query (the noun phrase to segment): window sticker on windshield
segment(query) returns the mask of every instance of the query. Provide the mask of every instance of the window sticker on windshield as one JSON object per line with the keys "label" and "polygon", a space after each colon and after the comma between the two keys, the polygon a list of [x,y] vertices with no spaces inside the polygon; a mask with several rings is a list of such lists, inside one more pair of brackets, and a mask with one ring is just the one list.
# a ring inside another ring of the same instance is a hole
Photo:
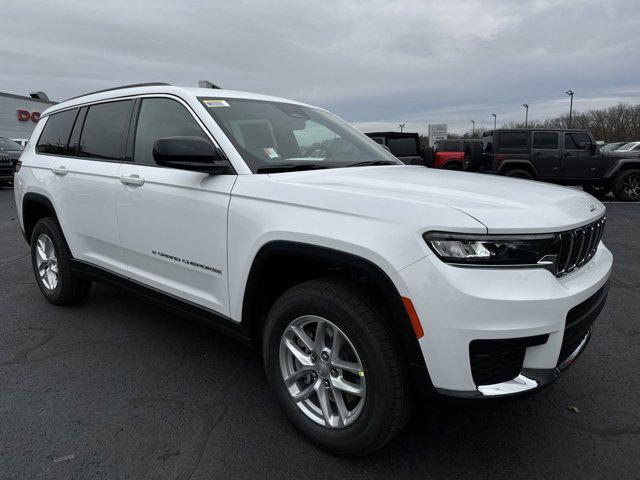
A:
{"label": "window sticker on windshield", "polygon": [[265,154],[268,158],[279,158],[279,155],[275,149],[271,147],[267,147],[269,148],[263,148],[263,150]]}
{"label": "window sticker on windshield", "polygon": [[224,100],[216,99],[205,99],[203,101],[206,106],[211,108],[214,107],[228,107],[230,106],[228,102]]}

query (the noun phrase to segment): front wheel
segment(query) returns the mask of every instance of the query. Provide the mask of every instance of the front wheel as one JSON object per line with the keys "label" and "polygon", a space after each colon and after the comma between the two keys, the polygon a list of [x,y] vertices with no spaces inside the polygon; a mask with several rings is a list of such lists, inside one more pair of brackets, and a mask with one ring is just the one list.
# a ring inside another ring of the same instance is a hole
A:
{"label": "front wheel", "polygon": [[411,398],[399,352],[383,320],[386,314],[383,307],[356,283],[341,278],[329,278],[309,281],[291,288],[278,299],[268,315],[263,338],[263,353],[267,377],[285,413],[298,429],[321,447],[334,453],[350,455],[365,455],[378,449],[394,437],[405,425],[410,414]]}
{"label": "front wheel", "polygon": [[596,198],[601,199],[605,197],[611,190],[611,185],[602,184],[598,185],[598,184],[587,184],[583,186],[583,190]]}
{"label": "front wheel", "polygon": [[640,170],[636,169],[631,169],[627,170],[624,170],[617,175],[613,184],[613,192],[617,200],[628,202],[640,200]]}

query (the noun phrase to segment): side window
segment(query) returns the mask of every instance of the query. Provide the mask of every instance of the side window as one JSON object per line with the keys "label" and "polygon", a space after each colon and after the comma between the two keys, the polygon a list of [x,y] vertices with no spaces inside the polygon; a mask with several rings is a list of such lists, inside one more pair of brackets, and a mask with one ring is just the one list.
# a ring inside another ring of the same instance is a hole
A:
{"label": "side window", "polygon": [[67,145],[76,116],[79,109],[73,109],[50,115],[46,122],[44,128],[36,145],[36,153],[63,155],[65,154]]}
{"label": "side window", "polygon": [[79,156],[84,157],[109,160],[120,160],[123,156],[123,134],[130,118],[133,101],[128,100],[91,105],[88,109],[82,130],[79,149]]}
{"label": "side window", "polygon": [[533,135],[533,139],[532,148],[537,149],[558,149],[558,132],[535,132]]}
{"label": "side window", "polygon": [[591,139],[589,135],[585,133],[565,133],[565,150],[585,150],[584,146],[580,145],[585,143],[589,144],[591,143]]}
{"label": "side window", "polygon": [[388,138],[388,146],[391,151],[394,155],[405,156],[416,155],[418,154],[416,142],[414,138]]}
{"label": "side window", "polygon": [[442,151],[449,152],[456,152],[460,151],[461,146],[460,142],[452,141],[445,141],[444,143],[443,141],[443,146]]}
{"label": "side window", "polygon": [[528,142],[529,132],[500,132],[498,136],[498,142],[496,152],[503,153],[526,153],[528,149]]}
{"label": "side window", "polygon": [[136,130],[134,149],[134,162],[143,164],[156,165],[153,156],[153,143],[159,138],[179,136],[196,136],[210,141],[194,118],[185,107],[175,100],[164,98],[146,98],[141,101]]}

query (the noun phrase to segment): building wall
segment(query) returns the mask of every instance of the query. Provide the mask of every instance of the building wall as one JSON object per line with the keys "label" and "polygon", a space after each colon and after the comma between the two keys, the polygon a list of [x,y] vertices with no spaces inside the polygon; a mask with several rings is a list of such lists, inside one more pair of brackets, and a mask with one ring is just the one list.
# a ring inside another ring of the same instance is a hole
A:
{"label": "building wall", "polygon": [[[0,92],[0,137],[24,139],[29,138],[36,125],[37,121],[33,121],[33,119],[37,120],[40,114],[50,106],[56,103],[22,96],[8,94]],[[24,120],[21,121],[18,114],[18,110],[22,110],[28,112],[28,116],[23,112],[21,116]],[[35,111],[36,115],[32,115]]]}

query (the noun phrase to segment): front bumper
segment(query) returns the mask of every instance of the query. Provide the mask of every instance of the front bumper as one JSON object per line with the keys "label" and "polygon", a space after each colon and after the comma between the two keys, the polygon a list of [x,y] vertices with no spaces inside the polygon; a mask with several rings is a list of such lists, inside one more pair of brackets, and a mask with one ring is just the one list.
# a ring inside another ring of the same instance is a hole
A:
{"label": "front bumper", "polygon": [[[611,252],[601,243],[594,257],[583,267],[559,279],[545,269],[504,269],[464,268],[447,265],[431,254],[398,273],[393,278],[401,293],[412,300],[425,334],[419,341],[431,382],[438,393],[458,397],[488,397],[517,395],[540,388],[554,380],[585,349],[591,334],[591,326],[604,305],[612,263]],[[491,371],[487,374],[483,365],[478,368],[477,357],[489,364],[508,359],[510,366],[506,371],[508,377],[494,382]],[[497,355],[487,354],[496,344],[505,346]],[[475,351],[478,344],[489,349]],[[517,370],[512,369],[517,361]]]}

